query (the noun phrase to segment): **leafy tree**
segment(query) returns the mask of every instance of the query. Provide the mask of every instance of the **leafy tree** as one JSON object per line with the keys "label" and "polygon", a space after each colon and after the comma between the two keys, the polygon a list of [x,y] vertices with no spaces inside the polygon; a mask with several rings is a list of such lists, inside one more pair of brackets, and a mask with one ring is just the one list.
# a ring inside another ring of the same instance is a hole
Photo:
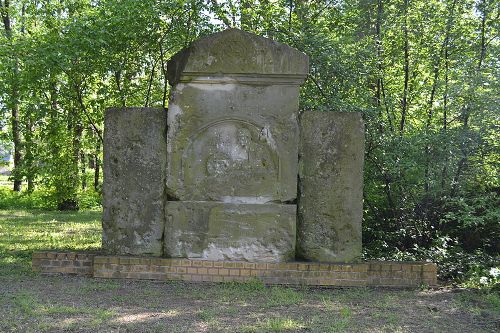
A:
{"label": "leafy tree", "polygon": [[0,38],[0,106],[2,116],[3,137],[10,140],[14,149],[14,190],[20,191],[22,179],[28,183],[28,192],[40,187],[45,189],[59,209],[77,209],[83,193],[91,188],[98,194],[101,182],[103,110],[112,106],[167,106],[168,86],[165,60],[197,38],[230,27],[236,27],[289,44],[310,55],[310,75],[301,90],[301,111],[362,111],[366,125],[364,244],[366,257],[377,258],[453,260],[464,264],[446,264],[447,276],[451,276],[472,262],[498,255],[500,178],[499,121],[499,5],[495,0],[360,0],[354,1],[270,0],[166,0],[72,0],[68,1],[0,0],[3,29]]}

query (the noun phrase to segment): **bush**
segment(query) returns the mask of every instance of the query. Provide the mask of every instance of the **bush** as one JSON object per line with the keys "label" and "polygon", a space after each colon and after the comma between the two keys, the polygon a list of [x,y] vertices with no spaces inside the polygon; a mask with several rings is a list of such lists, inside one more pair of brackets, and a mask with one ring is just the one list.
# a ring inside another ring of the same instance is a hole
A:
{"label": "bush", "polygon": [[56,209],[57,204],[54,198],[53,194],[44,189],[40,189],[36,190],[31,193],[25,192],[17,192],[13,191],[9,188],[4,187],[0,187],[0,209],[37,209],[52,210]]}
{"label": "bush", "polygon": [[468,287],[485,289],[489,289],[500,290],[500,267],[487,267],[478,264],[471,267],[467,275],[467,279],[464,281],[463,286]]}
{"label": "bush", "polygon": [[473,195],[450,198],[444,201],[443,206],[444,213],[439,222],[441,230],[451,237],[456,239],[467,252],[473,252],[479,249],[490,254],[498,254],[500,251],[500,227],[499,223],[500,219],[500,194],[493,192],[487,192]]}
{"label": "bush", "polygon": [[492,288],[497,288],[500,281],[500,277],[498,273],[498,258],[481,250],[477,250],[471,253],[463,249],[457,239],[453,239],[449,237],[438,237],[430,247],[420,247],[415,244],[413,248],[403,251],[391,246],[386,242],[381,241],[364,247],[364,258],[371,260],[423,261],[430,261],[438,264],[438,276],[439,280],[467,287],[483,288],[487,289]]}
{"label": "bush", "polygon": [[77,194],[77,198],[80,209],[100,209],[101,207],[101,195],[98,191],[97,193],[93,188],[89,188],[81,191]]}
{"label": "bush", "polygon": [[[56,194],[43,187],[37,189],[31,193],[25,192],[17,192],[13,191],[9,188],[4,187],[0,187],[0,209],[31,209],[54,210],[58,209],[58,198]],[[78,207],[81,209],[101,209],[101,194],[91,189],[85,189],[87,190],[82,190],[77,193]]]}

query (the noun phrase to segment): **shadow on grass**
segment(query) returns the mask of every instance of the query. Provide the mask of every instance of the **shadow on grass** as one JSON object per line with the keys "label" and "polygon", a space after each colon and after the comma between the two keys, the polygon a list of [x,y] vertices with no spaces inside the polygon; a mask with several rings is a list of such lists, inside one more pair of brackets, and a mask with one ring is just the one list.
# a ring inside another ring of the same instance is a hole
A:
{"label": "shadow on grass", "polygon": [[64,212],[33,210],[0,210],[0,276],[31,274],[31,258],[34,251],[48,250],[59,251],[78,251],[97,252],[100,247],[101,233],[101,211]]}
{"label": "shadow on grass", "polygon": [[14,224],[21,223],[37,223],[43,224],[61,222],[84,223],[94,220],[100,220],[102,212],[100,211],[90,211],[67,212],[55,211],[33,210],[0,210],[0,223]]}

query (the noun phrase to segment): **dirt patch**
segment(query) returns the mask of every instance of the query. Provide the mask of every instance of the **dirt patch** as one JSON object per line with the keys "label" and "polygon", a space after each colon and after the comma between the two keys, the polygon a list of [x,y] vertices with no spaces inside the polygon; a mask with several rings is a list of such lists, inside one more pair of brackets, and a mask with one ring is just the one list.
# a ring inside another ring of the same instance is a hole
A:
{"label": "dirt patch", "polygon": [[0,281],[0,332],[272,332],[496,332],[499,328],[500,318],[498,297],[467,290],[400,290],[359,288],[341,289],[265,287],[259,284],[204,284],[123,280],[105,280],[66,276],[35,276],[18,279],[5,278]]}

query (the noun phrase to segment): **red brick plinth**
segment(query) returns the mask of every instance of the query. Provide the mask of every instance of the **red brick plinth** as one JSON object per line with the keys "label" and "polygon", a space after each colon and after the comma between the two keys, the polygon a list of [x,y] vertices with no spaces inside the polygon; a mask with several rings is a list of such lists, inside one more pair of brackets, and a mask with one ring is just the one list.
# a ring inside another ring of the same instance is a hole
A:
{"label": "red brick plinth", "polygon": [[267,284],[277,284],[323,286],[376,286],[399,287],[413,287],[422,285],[437,286],[437,267],[435,263],[419,262],[368,262],[345,264],[292,262],[286,263],[258,263],[178,259],[113,256],[102,256],[89,254],[52,252],[35,252],[33,256],[33,270],[45,273],[65,273],[87,275],[103,278],[197,281],[221,282],[236,281],[244,282],[257,279]]}
{"label": "red brick plinth", "polygon": [[32,256],[32,267],[34,271],[45,273],[61,273],[93,276],[93,264],[94,254],[89,254],[70,252],[34,252]]}

